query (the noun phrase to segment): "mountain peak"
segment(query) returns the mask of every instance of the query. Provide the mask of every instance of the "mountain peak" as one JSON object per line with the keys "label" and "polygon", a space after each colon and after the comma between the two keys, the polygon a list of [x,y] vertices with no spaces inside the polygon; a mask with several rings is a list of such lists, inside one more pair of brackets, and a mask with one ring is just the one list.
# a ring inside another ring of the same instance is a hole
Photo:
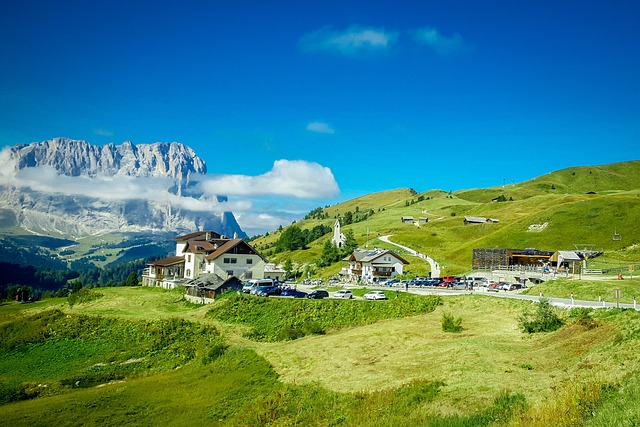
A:
{"label": "mountain peak", "polygon": [[29,167],[48,166],[52,167],[62,174],[70,176],[88,175],[93,176],[98,175],[113,176],[117,175],[138,176],[168,176],[179,181],[186,179],[192,174],[206,174],[206,164],[190,147],[178,142],[159,142],[151,144],[140,144],[136,145],[129,141],[119,144],[93,145],[87,141],[64,138],[55,138],[50,140],[14,146],[10,150],[10,158],[15,161],[16,169],[21,169]]}

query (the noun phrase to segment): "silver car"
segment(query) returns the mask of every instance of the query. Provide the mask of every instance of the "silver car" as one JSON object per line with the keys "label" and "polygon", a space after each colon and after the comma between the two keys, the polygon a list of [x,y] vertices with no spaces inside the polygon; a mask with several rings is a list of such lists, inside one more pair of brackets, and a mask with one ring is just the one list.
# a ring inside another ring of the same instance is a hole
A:
{"label": "silver car", "polygon": [[333,294],[333,298],[346,299],[351,299],[353,298],[353,294],[352,291],[348,290],[338,290]]}
{"label": "silver car", "polygon": [[370,291],[363,295],[364,300],[365,299],[372,300],[383,300],[388,299],[383,291]]}

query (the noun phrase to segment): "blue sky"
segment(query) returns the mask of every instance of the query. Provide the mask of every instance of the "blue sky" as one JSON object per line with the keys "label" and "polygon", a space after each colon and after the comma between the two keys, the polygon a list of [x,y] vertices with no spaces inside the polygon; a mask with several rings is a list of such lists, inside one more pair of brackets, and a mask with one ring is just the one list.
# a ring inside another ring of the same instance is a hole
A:
{"label": "blue sky", "polygon": [[[156,1],[4,1],[0,9],[0,147],[64,137],[99,143],[131,141],[135,144],[178,141],[192,147],[206,162],[214,182],[244,180],[245,189],[229,196],[252,200],[250,212],[240,213],[242,227],[258,233],[292,221],[316,206],[331,204],[367,193],[397,188],[457,190],[521,182],[564,167],[603,164],[640,158],[640,3],[633,1],[490,1],[240,1],[178,2]],[[273,176],[308,183],[305,192],[281,191],[259,179]],[[245,186],[263,185],[254,195]]]}

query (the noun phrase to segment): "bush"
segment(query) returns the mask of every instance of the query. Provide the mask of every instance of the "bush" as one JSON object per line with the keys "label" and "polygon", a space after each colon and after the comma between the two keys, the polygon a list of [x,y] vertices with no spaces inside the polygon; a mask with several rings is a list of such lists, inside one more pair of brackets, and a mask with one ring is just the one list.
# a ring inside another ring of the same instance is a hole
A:
{"label": "bush", "polygon": [[550,332],[559,329],[564,323],[562,319],[556,314],[556,310],[551,304],[549,298],[541,297],[535,311],[531,312],[530,308],[526,309],[518,318],[518,322],[523,332],[531,333],[544,332]]}
{"label": "bush", "polygon": [[569,317],[573,318],[575,319],[575,323],[588,329],[592,329],[598,326],[595,321],[591,316],[593,309],[581,307],[579,308],[573,308],[569,313]]}
{"label": "bush", "polygon": [[461,327],[462,318],[456,318],[450,313],[444,312],[442,318],[442,330],[445,332],[451,332],[456,333],[462,331],[462,325]]}

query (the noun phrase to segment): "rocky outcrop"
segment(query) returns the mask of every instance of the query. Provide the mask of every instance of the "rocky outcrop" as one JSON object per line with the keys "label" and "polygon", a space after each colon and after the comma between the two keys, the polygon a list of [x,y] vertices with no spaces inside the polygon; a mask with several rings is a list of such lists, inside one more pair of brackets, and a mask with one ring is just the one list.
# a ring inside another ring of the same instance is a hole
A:
{"label": "rocky outcrop", "polygon": [[[20,186],[3,185],[0,189],[0,209],[11,211],[20,227],[37,234],[56,234],[76,238],[94,234],[103,234],[116,231],[162,231],[191,232],[195,230],[210,229],[230,236],[237,232],[240,237],[245,235],[231,212],[213,213],[192,211],[173,205],[168,201],[129,198],[125,200],[104,199],[96,194],[70,196],[44,193]],[[11,147],[2,156],[2,173],[6,174],[8,169],[19,170],[44,166],[54,168],[59,174],[74,177],[115,177],[119,176],[138,177],[170,177],[175,185],[167,190],[179,196],[187,194],[198,199],[198,193],[190,185],[191,178],[207,173],[205,162],[189,147],[178,142],[133,145],[130,141],[122,144],[93,145],[85,141],[62,138],[56,138],[48,141]],[[223,196],[219,196],[219,202],[227,199]]]}

